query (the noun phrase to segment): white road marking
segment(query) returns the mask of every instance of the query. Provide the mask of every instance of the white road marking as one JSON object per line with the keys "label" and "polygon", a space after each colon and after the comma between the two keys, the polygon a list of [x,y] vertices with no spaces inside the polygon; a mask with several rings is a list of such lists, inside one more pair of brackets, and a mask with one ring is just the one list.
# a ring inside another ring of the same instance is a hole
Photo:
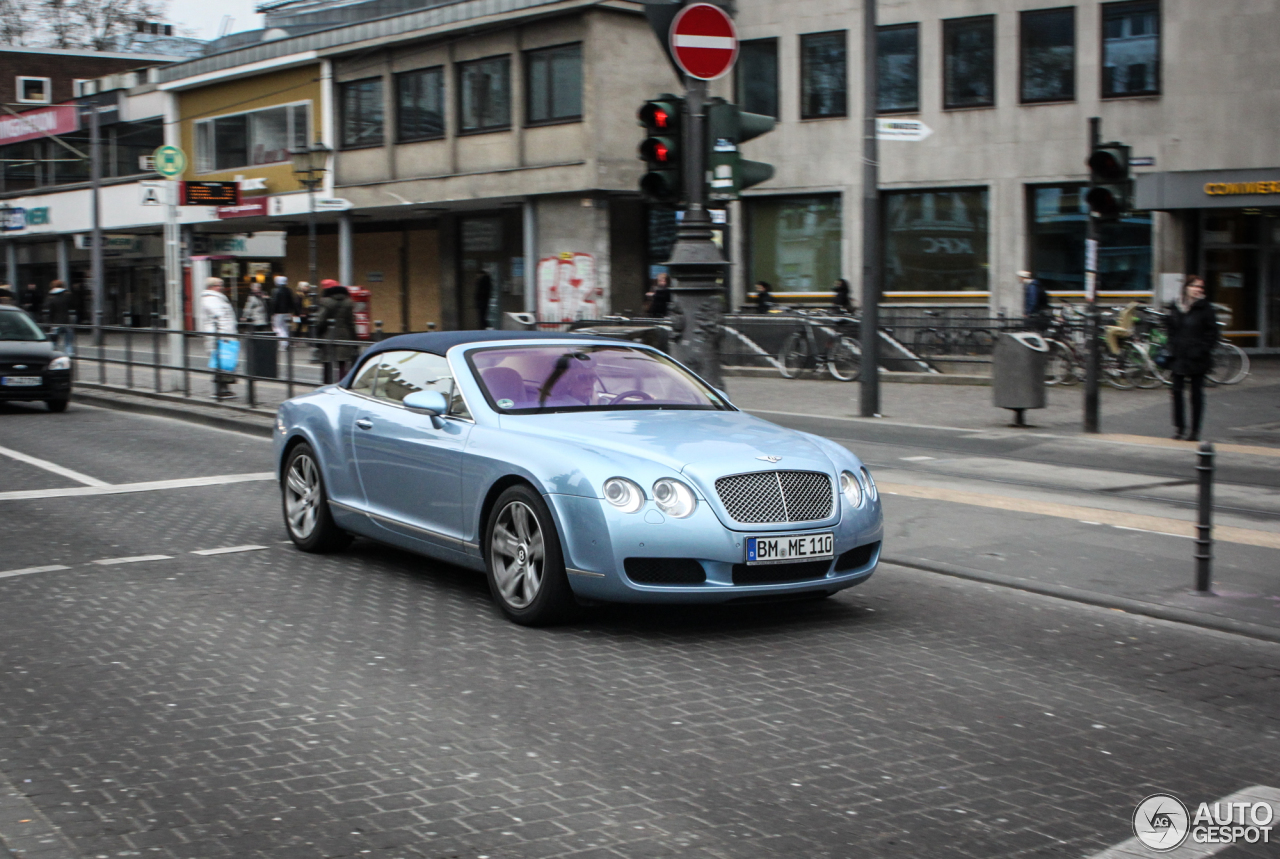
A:
{"label": "white road marking", "polygon": [[[1087,859],[1151,859],[1156,855],[1170,859],[1203,859],[1228,849],[1232,844],[1205,844],[1195,843],[1190,836],[1178,848],[1158,854],[1143,845],[1136,836],[1093,855]],[[1215,801],[1221,803],[1241,802],[1246,803],[1265,802],[1271,805],[1273,815],[1273,826],[1280,821],[1280,789],[1264,786],[1252,786]],[[1187,803],[1189,813],[1193,820],[1199,803]],[[1215,803],[1209,803],[1211,810]]]}
{"label": "white road marking", "polygon": [[276,476],[273,472],[263,472],[165,480],[113,485],[105,484],[91,486],[55,489],[0,492],[0,501],[9,500],[24,500],[121,494],[161,490],[274,480]]}
{"label": "white road marking", "polygon": [[47,565],[0,572],[0,578],[5,578],[45,572],[57,571],[70,569],[70,567],[65,565]]}
{"label": "white road marking", "polygon": [[105,566],[112,565],[161,560],[172,559],[174,556],[159,554],[146,555],[101,559],[95,560],[90,563]]}
{"label": "white road marking", "polygon": [[936,458],[929,456],[922,455],[920,456],[900,457],[900,460],[911,462],[919,462],[933,460]]}
{"label": "white road marking", "polygon": [[1196,539],[1193,535],[1177,534],[1170,534],[1166,532],[1154,531],[1147,529],[1118,525],[1112,525],[1111,527],[1122,530],[1134,531],[1142,533],[1155,534],[1165,536],[1169,536],[1186,539]]}
{"label": "white road marking", "polygon": [[238,546],[209,549],[195,550],[190,553],[203,556],[208,556],[262,550],[270,547],[262,545],[244,545]]}
{"label": "white road marking", "polygon": [[6,447],[0,447],[0,454],[59,475],[91,487],[102,487],[109,486],[106,482],[58,465],[54,463],[13,450]]}

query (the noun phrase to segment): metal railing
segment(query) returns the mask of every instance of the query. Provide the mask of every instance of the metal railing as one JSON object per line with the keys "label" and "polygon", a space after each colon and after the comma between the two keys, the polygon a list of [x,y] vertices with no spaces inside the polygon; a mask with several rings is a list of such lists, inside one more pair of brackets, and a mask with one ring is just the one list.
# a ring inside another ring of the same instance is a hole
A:
{"label": "metal railing", "polygon": [[[74,381],[116,385],[131,390],[149,390],[159,393],[179,393],[190,398],[200,377],[206,377],[216,394],[218,377],[232,386],[243,383],[243,394],[235,396],[236,403],[253,408],[277,403],[294,396],[299,389],[310,389],[339,379],[340,362],[349,367],[372,342],[301,337],[279,338],[272,332],[242,332],[222,334],[169,329],[76,325],[43,325],[59,347],[73,356]],[[218,340],[239,342],[239,354],[234,369],[226,370],[211,365],[210,356]],[[337,362],[335,350],[353,349],[351,361]],[[95,331],[101,332],[101,343],[94,343]],[[211,398],[220,405],[230,400],[216,397]]]}
{"label": "metal railing", "polygon": [[[203,377],[215,395],[219,377],[239,387],[236,397],[224,399],[210,396],[217,403],[251,407],[272,406],[299,393],[339,379],[335,350],[351,349],[352,364],[373,341],[294,337],[282,341],[272,331],[217,334],[152,327],[102,326],[100,344],[94,343],[95,329],[89,325],[47,325],[42,326],[74,355],[75,381],[191,396]],[[998,332],[1024,328],[1023,319],[913,310],[883,314],[881,367],[891,370],[937,373],[955,366],[989,363]],[[722,366],[726,369],[780,370],[778,357],[789,336],[811,326],[821,349],[835,336],[849,337],[858,352],[861,320],[855,316],[819,311],[780,310],[764,313],[738,312],[724,314],[721,344]],[[590,328],[605,334],[611,328],[629,328],[623,336],[664,347],[672,333],[672,318],[629,317],[618,315],[594,320],[537,323],[542,331],[572,331]],[[239,342],[239,357],[234,370],[224,371],[210,364],[211,345],[219,339]],[[657,339],[635,333],[643,329],[661,334]]]}

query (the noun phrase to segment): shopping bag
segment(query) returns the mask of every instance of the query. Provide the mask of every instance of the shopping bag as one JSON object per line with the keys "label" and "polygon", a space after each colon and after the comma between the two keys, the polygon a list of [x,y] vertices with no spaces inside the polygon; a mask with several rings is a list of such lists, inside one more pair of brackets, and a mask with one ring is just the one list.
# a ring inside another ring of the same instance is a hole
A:
{"label": "shopping bag", "polygon": [[235,372],[238,366],[240,347],[240,341],[232,339],[218,339],[216,348],[210,353],[208,365],[210,369],[227,373]]}

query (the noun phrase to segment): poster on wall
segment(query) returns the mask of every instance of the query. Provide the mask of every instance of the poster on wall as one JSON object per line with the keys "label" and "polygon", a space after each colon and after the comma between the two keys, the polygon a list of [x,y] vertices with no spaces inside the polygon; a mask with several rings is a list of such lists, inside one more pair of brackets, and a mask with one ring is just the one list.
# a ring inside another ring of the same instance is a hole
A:
{"label": "poster on wall", "polygon": [[564,252],[554,257],[547,257],[539,261],[537,269],[538,316],[540,320],[550,322],[568,322],[584,319],[597,319],[608,312],[603,289],[598,285],[595,259],[590,253]]}

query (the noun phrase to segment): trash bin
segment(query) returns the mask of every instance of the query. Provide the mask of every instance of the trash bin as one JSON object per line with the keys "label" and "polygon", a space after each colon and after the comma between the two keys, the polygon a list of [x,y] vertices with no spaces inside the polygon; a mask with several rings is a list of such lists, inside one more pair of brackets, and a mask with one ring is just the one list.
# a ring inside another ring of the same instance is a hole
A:
{"label": "trash bin", "polygon": [[1031,332],[1001,332],[998,337],[994,350],[992,372],[993,403],[997,407],[1015,411],[1015,426],[1026,426],[1023,417],[1023,410],[1044,408],[1046,404],[1045,374],[1049,350],[1048,343],[1041,335]]}
{"label": "trash bin", "polygon": [[250,337],[247,341],[248,348],[246,372],[251,376],[274,378],[278,377],[278,366],[277,359],[279,347],[279,340],[274,337]]}
{"label": "trash bin", "polygon": [[525,312],[504,312],[501,322],[501,330],[537,330],[537,320],[534,314]]}

